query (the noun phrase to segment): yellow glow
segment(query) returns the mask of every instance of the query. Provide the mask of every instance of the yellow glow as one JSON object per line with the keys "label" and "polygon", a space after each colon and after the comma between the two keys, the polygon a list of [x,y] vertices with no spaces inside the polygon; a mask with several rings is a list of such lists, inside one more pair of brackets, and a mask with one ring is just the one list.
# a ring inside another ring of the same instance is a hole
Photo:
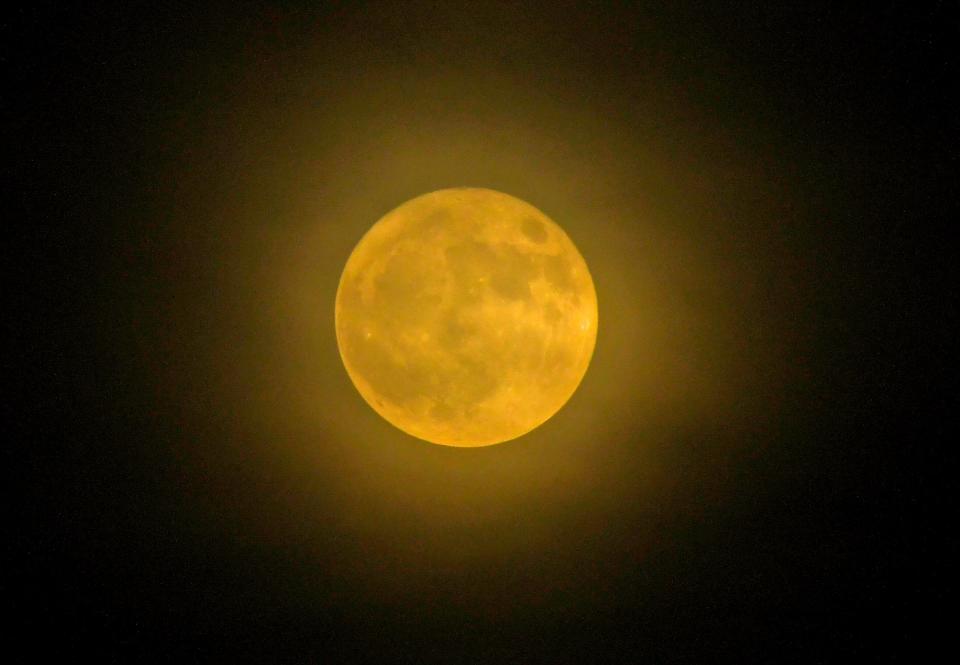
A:
{"label": "yellow glow", "polygon": [[561,228],[536,208],[514,197],[488,189],[460,188],[437,191],[412,199],[390,212],[369,230],[351,254],[341,277],[336,300],[336,332],[340,353],[348,373],[363,398],[386,420],[413,436],[439,444],[470,447],[495,444],[521,436],[545,422],[569,400],[587,370],[597,335],[597,300],[591,276],[578,250]]}

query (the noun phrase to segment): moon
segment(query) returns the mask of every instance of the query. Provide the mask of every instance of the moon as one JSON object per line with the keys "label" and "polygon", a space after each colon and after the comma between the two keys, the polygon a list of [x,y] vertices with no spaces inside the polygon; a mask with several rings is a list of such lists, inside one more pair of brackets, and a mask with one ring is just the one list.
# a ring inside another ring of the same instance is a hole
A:
{"label": "moon", "polygon": [[383,418],[409,435],[437,444],[464,447],[493,445],[516,438],[545,423],[571,398],[586,372],[595,346],[598,322],[597,298],[590,272],[575,245],[561,228],[537,208],[513,196],[485,188],[454,188],[431,192],[409,200],[385,215],[365,234],[348,259],[339,282],[335,306],[336,339],[346,371],[362,397]]}

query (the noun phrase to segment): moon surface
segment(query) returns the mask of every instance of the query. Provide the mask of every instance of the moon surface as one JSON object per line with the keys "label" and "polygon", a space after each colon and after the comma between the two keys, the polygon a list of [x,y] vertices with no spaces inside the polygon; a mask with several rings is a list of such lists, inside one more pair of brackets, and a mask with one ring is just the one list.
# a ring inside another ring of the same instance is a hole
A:
{"label": "moon surface", "polygon": [[596,292],[585,261],[564,231],[535,207],[507,194],[483,188],[457,188],[435,191],[407,201],[381,218],[360,241],[345,264],[336,297],[335,318],[337,342],[347,373],[366,402],[385,419],[408,434],[438,444],[466,447],[491,445],[519,437],[544,423],[570,399],[588,368],[596,340],[598,317]]}

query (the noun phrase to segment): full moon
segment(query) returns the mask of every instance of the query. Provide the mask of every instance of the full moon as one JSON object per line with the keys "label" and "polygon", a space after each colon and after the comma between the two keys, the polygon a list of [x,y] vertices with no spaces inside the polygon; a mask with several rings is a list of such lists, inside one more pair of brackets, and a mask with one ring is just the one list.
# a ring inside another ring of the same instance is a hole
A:
{"label": "full moon", "polygon": [[347,373],[364,400],[385,419],[408,434],[433,443],[464,447],[487,446],[517,438],[546,422],[570,399],[588,368],[596,340],[598,317],[596,292],[585,261],[564,231],[541,211],[520,199],[480,187],[437,190],[407,201],[381,218],[362,238],[345,264],[336,297],[335,323],[338,346]]}

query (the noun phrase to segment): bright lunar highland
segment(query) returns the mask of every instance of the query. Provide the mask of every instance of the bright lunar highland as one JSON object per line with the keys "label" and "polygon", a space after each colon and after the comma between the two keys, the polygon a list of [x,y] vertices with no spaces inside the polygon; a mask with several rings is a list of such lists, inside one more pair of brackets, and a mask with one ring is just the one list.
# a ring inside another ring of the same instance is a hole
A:
{"label": "bright lunar highland", "polygon": [[408,434],[434,443],[467,447],[495,444],[521,436],[547,421],[570,399],[588,368],[596,340],[598,317],[596,293],[587,265],[566,233],[546,215],[520,199],[485,188],[457,188],[431,192],[404,203],[380,219],[359,242],[343,270],[336,298],[335,322],[338,345],[346,370],[362,397],[385,419]]}

